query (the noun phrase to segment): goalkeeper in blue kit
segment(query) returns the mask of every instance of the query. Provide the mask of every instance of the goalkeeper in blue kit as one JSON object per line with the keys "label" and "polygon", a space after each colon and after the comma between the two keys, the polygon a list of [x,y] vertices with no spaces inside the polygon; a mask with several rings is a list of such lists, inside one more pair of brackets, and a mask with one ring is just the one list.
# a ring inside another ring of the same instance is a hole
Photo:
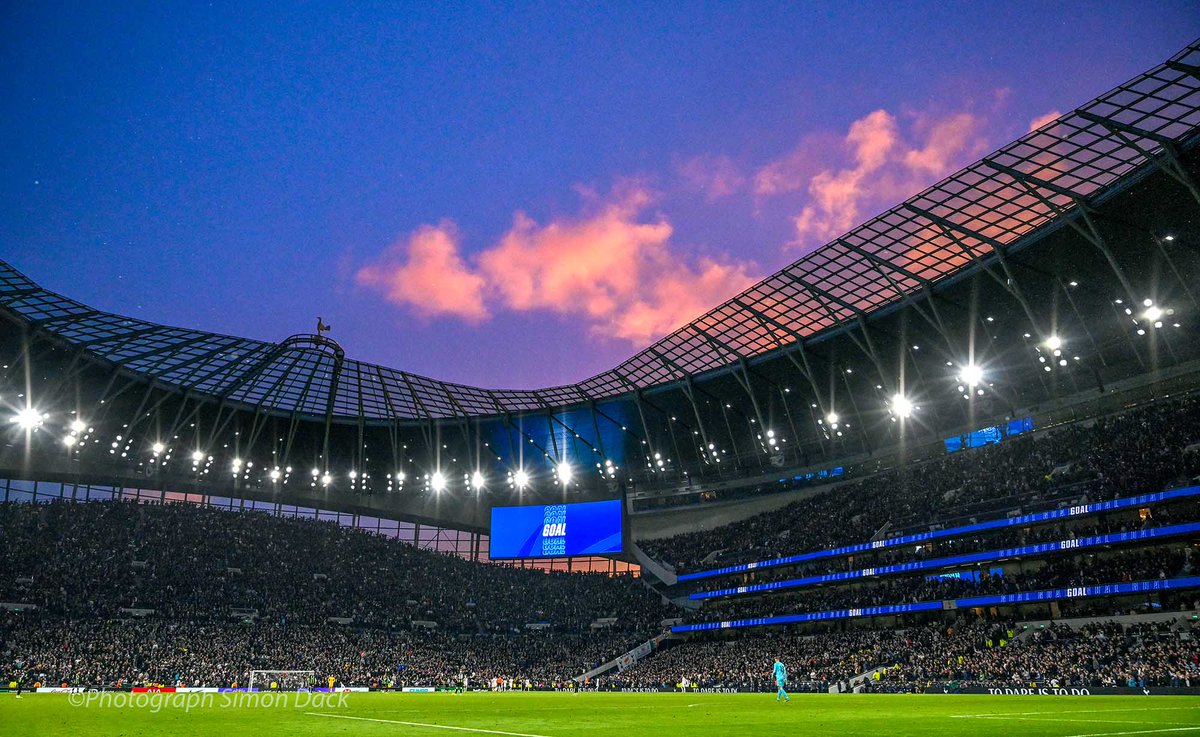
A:
{"label": "goalkeeper in blue kit", "polygon": [[790,698],[785,688],[787,677],[786,669],[782,662],[777,658],[773,667],[773,673],[778,690],[777,697],[777,703],[781,700],[790,702]]}

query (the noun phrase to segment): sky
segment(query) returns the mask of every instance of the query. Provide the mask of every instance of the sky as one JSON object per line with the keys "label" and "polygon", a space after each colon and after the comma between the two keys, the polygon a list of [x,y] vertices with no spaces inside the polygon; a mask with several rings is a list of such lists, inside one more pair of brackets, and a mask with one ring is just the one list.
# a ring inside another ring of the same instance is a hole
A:
{"label": "sky", "polygon": [[167,324],[274,341],[313,330],[319,314],[351,357],[444,379],[494,388],[533,388],[577,381],[605,370],[768,274],[961,167],[1169,57],[1200,35],[1200,12],[1193,2],[879,3],[840,2],[480,3],[3,3],[0,14],[0,256],[43,285],[100,309]]}

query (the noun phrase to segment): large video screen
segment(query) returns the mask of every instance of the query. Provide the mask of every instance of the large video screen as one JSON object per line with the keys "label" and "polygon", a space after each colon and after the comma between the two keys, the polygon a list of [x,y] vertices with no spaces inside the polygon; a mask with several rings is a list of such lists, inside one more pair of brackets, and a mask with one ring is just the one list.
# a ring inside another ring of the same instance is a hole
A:
{"label": "large video screen", "polygon": [[612,554],[622,552],[622,512],[620,500],[566,504],[492,508],[489,557],[494,559],[563,557]]}

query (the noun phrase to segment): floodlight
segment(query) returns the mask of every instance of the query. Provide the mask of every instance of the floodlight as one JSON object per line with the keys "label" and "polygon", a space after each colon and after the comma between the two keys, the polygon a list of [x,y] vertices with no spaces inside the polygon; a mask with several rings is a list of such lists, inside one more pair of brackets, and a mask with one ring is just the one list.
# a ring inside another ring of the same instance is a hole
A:
{"label": "floodlight", "polygon": [[519,488],[525,488],[529,483],[529,474],[523,469],[518,469],[514,475],[514,483]]}
{"label": "floodlight", "polygon": [[204,453],[199,450],[195,450],[191,455],[192,460],[197,463],[204,459]]}
{"label": "floodlight", "polygon": [[32,407],[28,407],[17,412],[10,420],[13,423],[17,424],[20,429],[28,431],[42,425],[43,415]]}
{"label": "floodlight", "polygon": [[907,418],[912,415],[913,407],[911,400],[898,393],[892,399],[891,409],[899,418]]}
{"label": "floodlight", "polygon": [[476,470],[473,474],[471,480],[472,486],[476,489],[482,489],[485,483],[485,478],[483,474],[480,470]]}
{"label": "floodlight", "polygon": [[71,422],[70,428],[73,432],[78,433],[82,432],[87,428],[86,423],[79,419],[77,419]]}
{"label": "floodlight", "polygon": [[557,470],[560,482],[567,485],[570,481],[572,476],[572,468],[568,462],[564,461],[557,465]]}
{"label": "floodlight", "polygon": [[432,475],[431,482],[432,487],[435,491],[440,492],[446,488],[446,479],[444,475],[441,471],[437,471]]}
{"label": "floodlight", "polygon": [[1062,344],[1062,340],[1056,335],[1050,335],[1045,342],[1046,347],[1052,350],[1057,350],[1061,348]]}
{"label": "floodlight", "polygon": [[968,386],[974,386],[983,382],[983,372],[982,368],[974,364],[969,364],[962,369],[961,378]]}

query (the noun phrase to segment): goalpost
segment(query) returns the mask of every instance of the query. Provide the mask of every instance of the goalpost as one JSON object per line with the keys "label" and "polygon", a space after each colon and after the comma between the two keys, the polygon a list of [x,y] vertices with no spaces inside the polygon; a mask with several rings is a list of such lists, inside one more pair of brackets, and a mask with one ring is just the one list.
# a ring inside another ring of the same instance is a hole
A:
{"label": "goalpost", "polygon": [[249,675],[248,690],[254,690],[257,681],[266,690],[292,691],[307,690],[313,686],[322,685],[314,682],[315,671],[309,670],[251,670]]}

